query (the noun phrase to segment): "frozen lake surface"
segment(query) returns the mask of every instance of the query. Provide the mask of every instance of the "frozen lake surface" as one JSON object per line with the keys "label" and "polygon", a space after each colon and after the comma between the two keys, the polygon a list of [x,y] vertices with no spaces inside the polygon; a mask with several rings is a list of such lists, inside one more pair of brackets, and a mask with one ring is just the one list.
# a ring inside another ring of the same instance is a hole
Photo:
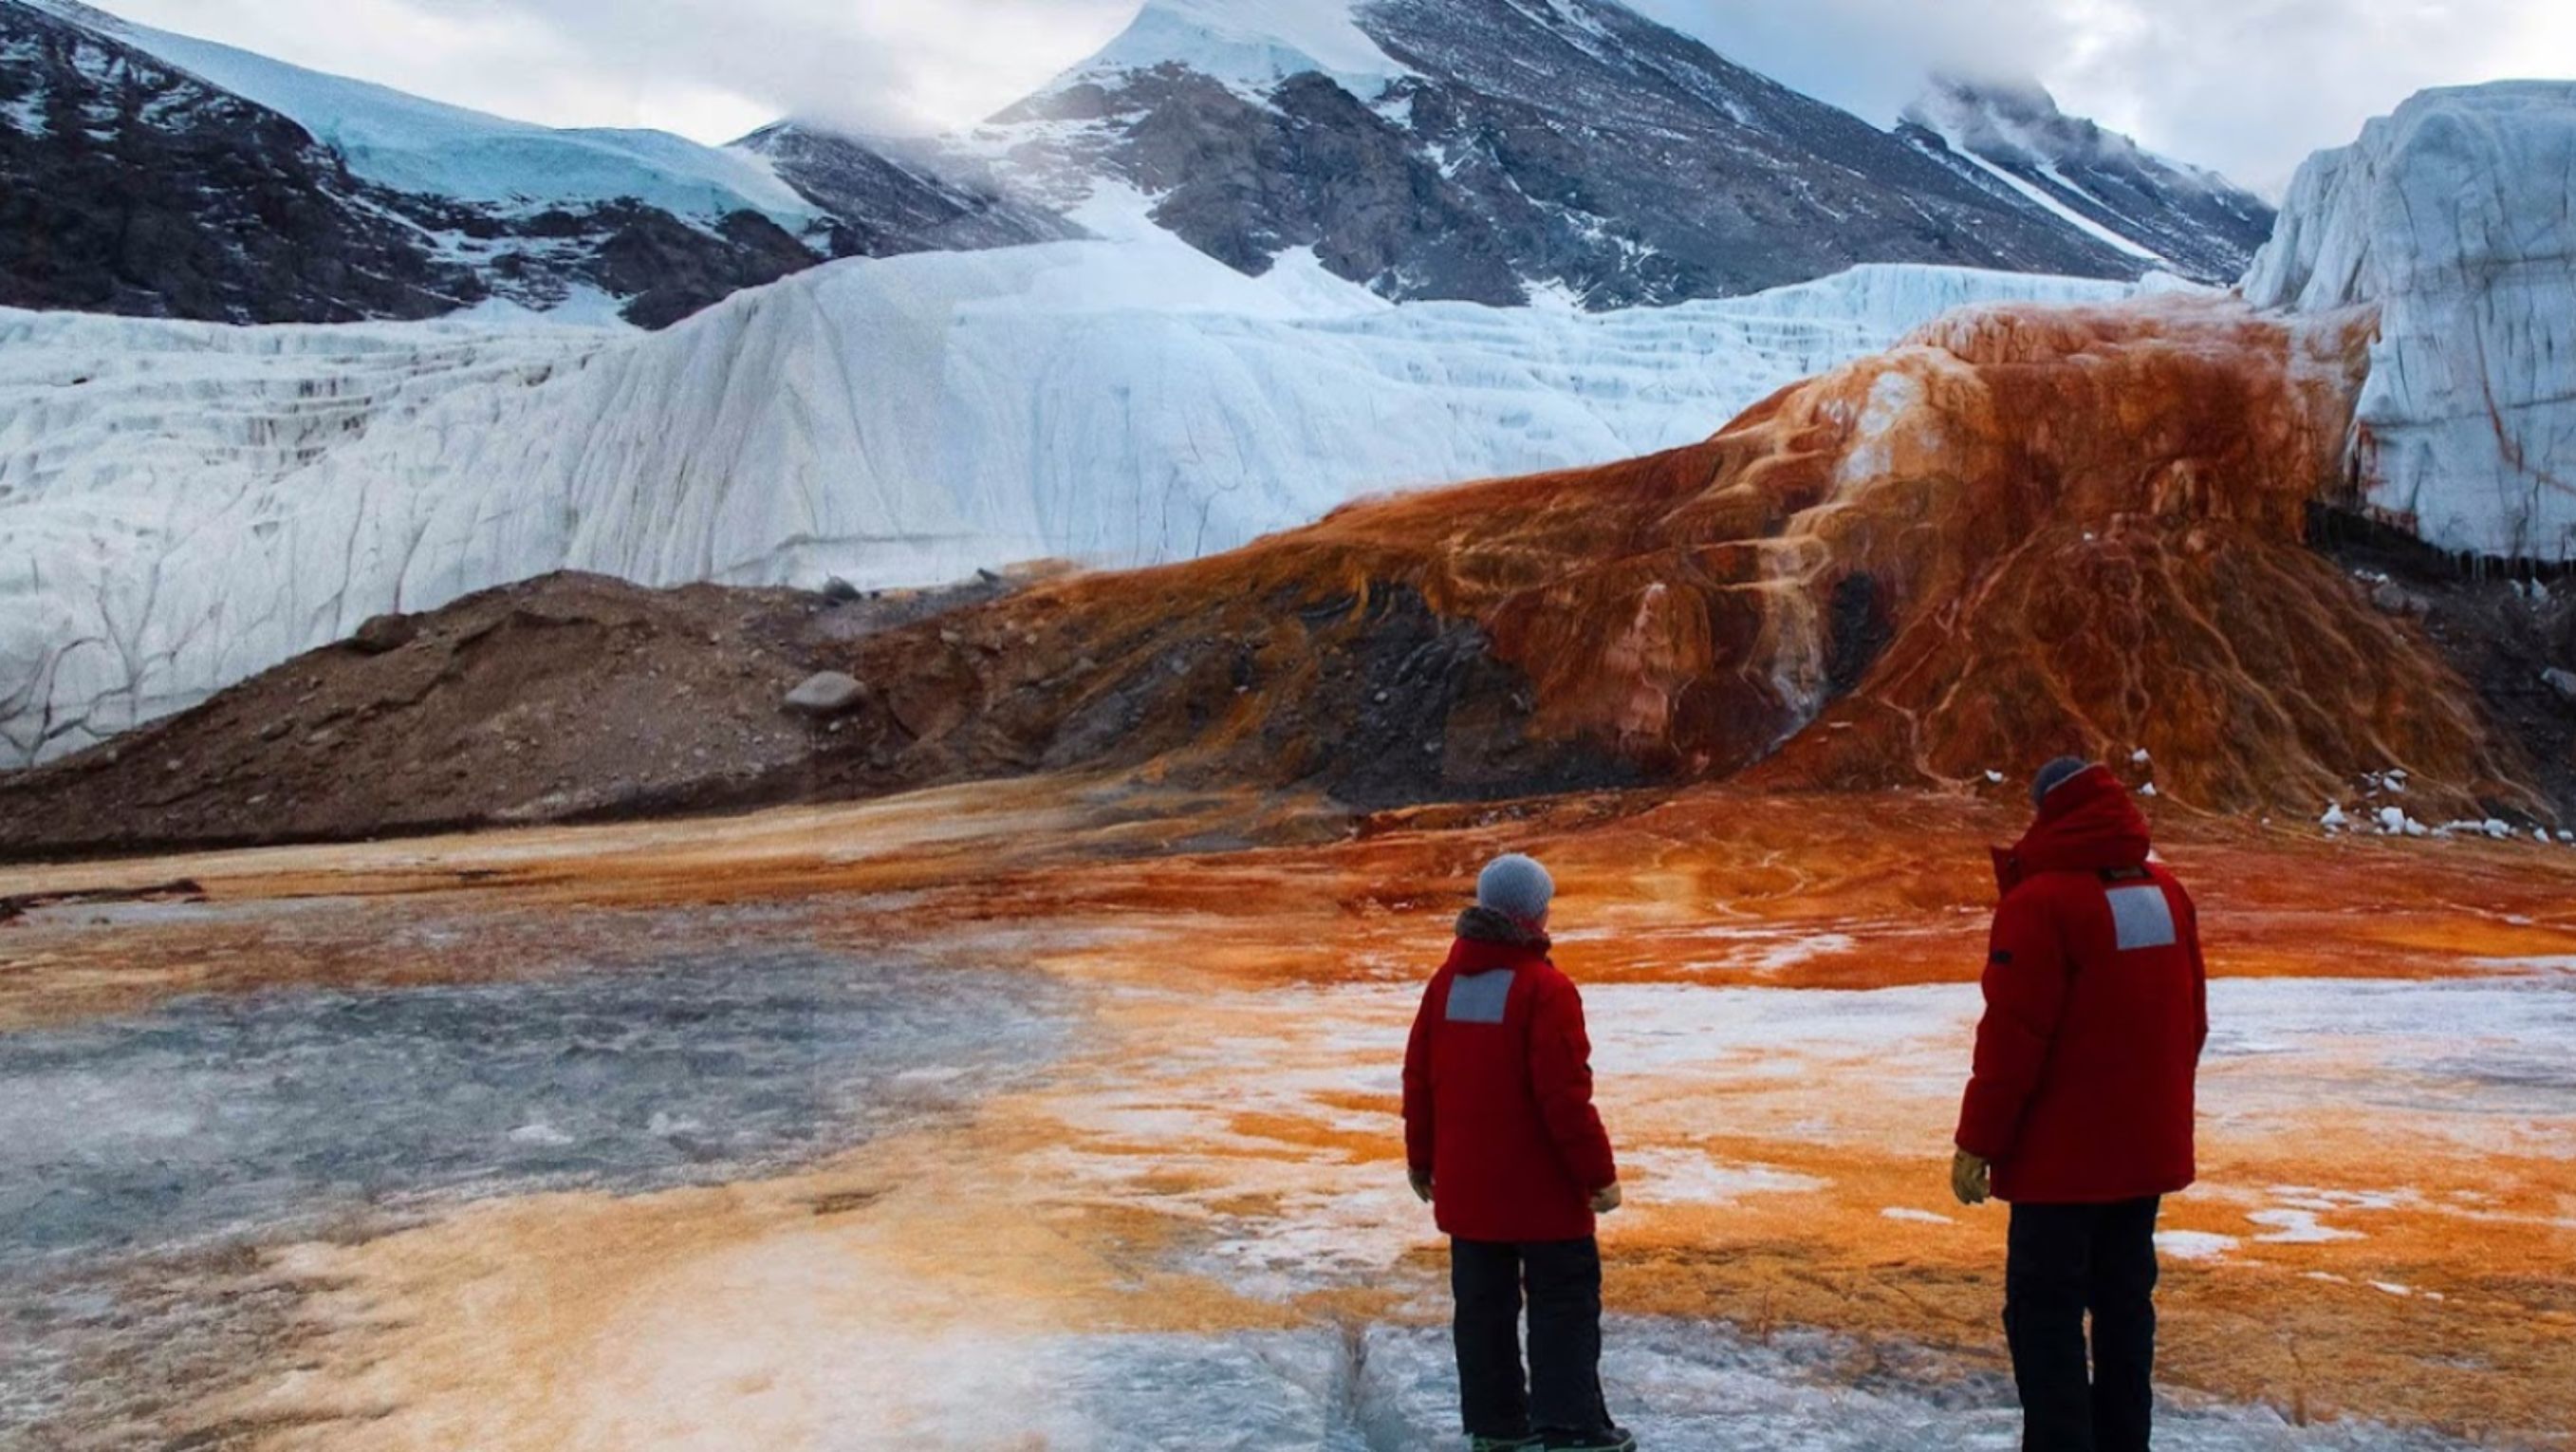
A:
{"label": "frozen lake surface", "polygon": [[182,1000],[145,1016],[0,1037],[0,1219],[14,1228],[0,1248],[0,1276],[73,1255],[170,1248],[216,1233],[284,1230],[445,1194],[507,1194],[572,1184],[622,1189],[729,1179],[801,1156],[838,1149],[967,1100],[1045,1059],[1056,1041],[1038,977],[776,953],[572,972],[532,981],[372,992],[288,991]]}
{"label": "frozen lake surface", "polygon": [[[0,1035],[0,1393],[0,1447],[111,1447],[158,1407],[222,1395],[293,1354],[301,1289],[257,1276],[241,1247],[361,1239],[480,1198],[760,1181],[899,1131],[935,1130],[976,1106],[1033,1124],[953,1166],[1069,1236],[1084,1213],[1153,1214],[1180,1232],[1162,1252],[1113,1261],[1120,1277],[1169,1273],[1274,1307],[1387,1283],[1415,1289],[1381,1310],[1215,1330],[1130,1329],[1070,1312],[1052,1324],[954,1298],[1018,1284],[1008,1256],[942,1208],[919,1255],[894,1253],[911,1212],[893,1200],[746,1242],[720,1273],[620,1314],[612,1335],[639,1350],[634,1387],[593,1366],[563,1391],[672,1434],[654,1445],[728,1447],[765,1426],[722,1371],[740,1360],[794,1388],[820,1447],[872,1445],[897,1394],[911,1445],[1340,1452],[1456,1448],[1454,1375],[1438,1297],[1417,1284],[1422,1218],[1380,1157],[1337,1147],[1382,1133],[1409,984],[1228,987],[1155,975],[1070,988],[1059,974],[771,948],[590,963],[516,982],[383,990],[297,989],[179,999],[145,1013]],[[1712,1103],[1737,1127],[1866,1139],[1882,1099],[1947,1100],[1976,1001],[1966,984],[1837,991],[1608,983],[1591,991],[1608,1110],[1630,1140],[1640,1213],[1833,1203],[1833,1175],[1741,1164],[1703,1143]],[[2213,987],[2212,1133],[2275,1133],[2309,1124],[2322,1093],[2462,1145],[2560,1155],[2576,1096],[2562,1051],[2576,1027],[2576,974],[2504,964],[2493,978],[2412,982],[2229,979]],[[2010,1389],[1994,1371],[1904,1342],[1784,1326],[1766,1338],[1715,1318],[1616,1316],[1604,1370],[1614,1408],[1653,1448],[1738,1452],[2009,1452],[2019,1441]],[[2232,1205],[2255,1229],[2181,1233],[2168,1255],[2206,1273],[2312,1244],[2367,1245],[2398,1230],[2400,1212],[2452,1213],[2439,1185],[2402,1181],[2366,1193],[2266,1183],[2213,1186],[2198,1213]],[[2158,1445],[2181,1452],[2438,1452],[2467,1445],[2430,1430],[2288,1423],[2275,1406],[2187,1397],[2165,1408]],[[843,1283],[893,1310],[841,1323],[815,1310]],[[1815,1085],[1864,1082],[1879,1094],[1817,1098]],[[1907,1201],[1916,1224],[1954,1223]],[[507,1275],[504,1253],[471,1273]]]}
{"label": "frozen lake surface", "polygon": [[[1455,1378],[1446,1330],[1371,1326],[1218,1338],[1166,1335],[1072,1338],[988,1348],[973,1366],[960,1366],[943,1421],[926,1431],[931,1446],[1037,1445],[1136,1452],[1166,1448],[1216,1448],[1236,1452],[1409,1452],[1456,1447]],[[1812,1332],[1785,1333],[1759,1344],[1731,1328],[1650,1318],[1613,1318],[1606,1329],[1605,1386],[1615,1414],[1655,1452],[2013,1452],[2021,1439],[2008,1388],[1994,1378],[1943,1381],[1893,1365],[1848,1341]],[[2171,1452],[2436,1452],[2469,1444],[2364,1425],[2293,1427],[2270,1408],[2166,1408],[2160,1412],[2156,1445]]]}
{"label": "frozen lake surface", "polygon": [[[292,990],[180,999],[147,1014],[0,1036],[0,1295],[0,1430],[42,1422],[116,1344],[167,1332],[177,1339],[220,1339],[217,1323],[258,1309],[198,1304],[158,1262],[218,1258],[226,1247],[383,1229],[443,1203],[572,1186],[623,1191],[733,1180],[847,1148],[892,1128],[921,1126],[1037,1069],[1057,1051],[1064,996],[1040,975],[771,950],[572,970],[526,981],[359,992]],[[111,1359],[120,1366],[153,1365],[140,1382],[186,1376],[148,1357]]]}

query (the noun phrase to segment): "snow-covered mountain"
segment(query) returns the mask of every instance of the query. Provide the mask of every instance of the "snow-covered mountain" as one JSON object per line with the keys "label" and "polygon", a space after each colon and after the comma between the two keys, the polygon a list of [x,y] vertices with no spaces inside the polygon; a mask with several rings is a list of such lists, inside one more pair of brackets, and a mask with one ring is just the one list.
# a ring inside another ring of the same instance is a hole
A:
{"label": "snow-covered mountain", "polygon": [[1461,299],[1508,305],[1553,295],[1595,309],[1744,294],[1874,262],[1923,262],[2132,279],[2174,254],[2205,275],[2203,258],[2237,243],[2196,243],[2186,210],[2167,215],[2153,256],[2054,200],[1773,82],[1612,0],[1147,0],[1131,26],[1101,51],[987,125],[945,140],[943,164],[985,167],[1010,187],[1107,233],[1154,225],[1248,273],[1293,250],[1313,248],[1328,271],[1396,299]]}
{"label": "snow-covered mountain", "polygon": [[[2058,148],[2032,178],[1913,126],[1895,135],[1770,81],[1611,0],[1149,0],[1113,43],[987,125],[951,137],[896,141],[785,121],[719,149],[655,131],[547,128],[493,117],[127,22],[71,0],[0,0],[0,176],[59,227],[81,220],[119,245],[0,253],[0,300],[242,322],[427,316],[477,304],[657,326],[818,260],[1164,231],[1248,274],[1299,248],[1392,300],[1565,301],[1590,309],[1747,294],[1872,262],[1921,262],[2127,279],[2155,266],[2215,279],[2247,242],[2231,189],[2060,117],[2020,129]],[[184,237],[191,217],[225,209],[303,217],[290,277],[251,229]],[[116,218],[147,216],[140,240]]]}
{"label": "snow-covered mountain", "polygon": [[131,23],[73,0],[22,0],[106,39],[122,42],[221,90],[285,116],[341,157],[352,175],[385,188],[520,211],[629,200],[682,217],[713,218],[751,209],[794,231],[815,220],[815,209],[775,175],[744,157],[656,130],[550,129],[428,100],[374,84],[317,72],[229,46]]}
{"label": "snow-covered mountain", "polygon": [[80,26],[20,5],[0,3],[0,277],[0,303],[230,319],[414,317],[446,312],[483,296],[480,282],[464,267],[440,262],[419,245],[415,230],[294,123]]}
{"label": "snow-covered mountain", "polygon": [[27,221],[0,234],[0,301],[236,322],[319,321],[436,315],[480,303],[658,325],[819,260],[795,232],[816,227],[815,209],[752,161],[655,133],[555,132],[467,112],[125,22],[69,0],[0,0],[0,178]]}
{"label": "snow-covered mountain", "polygon": [[2214,285],[2232,284],[2271,234],[2276,214],[2264,201],[2212,172],[2165,159],[2092,121],[2064,114],[2048,90],[2032,82],[1996,83],[1940,75],[1904,115],[1899,134],[1981,185],[1998,186],[2064,217],[2069,223],[2153,265]]}
{"label": "snow-covered mountain", "polygon": [[[493,117],[121,20],[72,0],[0,0],[0,179],[25,221],[0,235],[0,301],[235,322],[328,321],[431,316],[478,304],[658,327],[731,293],[836,256],[1011,243],[1067,234],[1063,223],[1002,208],[979,230],[948,223],[978,202],[972,191],[885,161],[869,186],[836,180],[867,161],[864,147],[836,140],[835,171],[755,148],[712,148],[658,131],[550,128]],[[780,173],[804,175],[811,195]]]}
{"label": "snow-covered mountain", "polygon": [[2354,145],[2316,154],[2294,178],[2279,228],[2243,282],[2247,299],[2261,306],[2316,312],[2375,307],[2378,326],[2351,444],[2352,502],[2442,548],[2474,555],[2561,563],[2576,561],[2576,81],[2507,83],[2428,91],[2368,125]]}
{"label": "snow-covered mountain", "polygon": [[1251,280],[1168,238],[837,262],[737,296],[668,331],[643,336],[451,323],[262,329],[0,310],[0,765],[81,747],[351,631],[370,614],[429,608],[486,586],[573,567],[643,582],[924,584],[1039,556],[1139,564],[1195,556],[1305,521],[1365,492],[1617,458],[1685,443],[1789,381],[1877,349],[1951,306],[1997,298],[2110,299],[2126,285],[1951,269],[1873,268],[1757,297],[1603,315],[1456,304],[1393,306],[1298,256]]}

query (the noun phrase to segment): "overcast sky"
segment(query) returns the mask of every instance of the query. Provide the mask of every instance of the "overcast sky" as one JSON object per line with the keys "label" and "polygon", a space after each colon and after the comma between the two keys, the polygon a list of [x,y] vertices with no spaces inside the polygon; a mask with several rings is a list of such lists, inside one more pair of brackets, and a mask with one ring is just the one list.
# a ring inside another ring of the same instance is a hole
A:
{"label": "overcast sky", "polygon": [[[134,19],[488,111],[554,124],[647,125],[721,142],[788,111],[894,130],[927,130],[972,120],[1004,105],[1108,40],[1138,8],[1138,0],[105,0],[105,8]],[[2070,111],[2090,115],[2159,149],[2275,194],[2308,151],[2349,140],[2362,122],[2420,87],[2519,76],[2576,77],[2576,0],[1630,0],[1640,9],[1697,34],[1737,60],[1885,124],[1935,66],[2039,77]]]}

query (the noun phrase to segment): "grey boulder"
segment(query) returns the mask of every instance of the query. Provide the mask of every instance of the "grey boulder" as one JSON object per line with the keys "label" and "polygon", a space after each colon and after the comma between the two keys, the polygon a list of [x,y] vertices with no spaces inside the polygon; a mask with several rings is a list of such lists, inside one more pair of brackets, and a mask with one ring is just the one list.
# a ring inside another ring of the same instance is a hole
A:
{"label": "grey boulder", "polygon": [[826,671],[813,675],[789,692],[783,704],[789,712],[818,717],[826,717],[844,714],[868,700],[869,692],[865,684],[844,672]]}

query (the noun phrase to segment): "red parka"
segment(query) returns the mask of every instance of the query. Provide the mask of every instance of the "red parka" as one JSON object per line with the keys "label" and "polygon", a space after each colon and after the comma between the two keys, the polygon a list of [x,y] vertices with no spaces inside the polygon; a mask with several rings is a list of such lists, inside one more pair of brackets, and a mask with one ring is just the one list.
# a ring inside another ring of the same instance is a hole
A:
{"label": "red parka", "polygon": [[[1590,1049],[1580,996],[1573,983],[1549,961],[1545,938],[1515,943],[1462,935],[1426,990],[1405,1054],[1403,1105],[1409,1165],[1433,1180],[1435,1217],[1442,1232],[1464,1239],[1497,1242],[1572,1241],[1595,1234],[1591,1195],[1618,1179],[1611,1146],[1593,1103]],[[1476,911],[1461,926],[1474,932]]]}
{"label": "red parka", "polygon": [[2016,1203],[2107,1203],[2180,1191],[2194,1180],[2195,1078],[2207,1031],[2205,974],[2192,899],[2165,868],[2149,861],[2148,826],[2112,773],[2096,765],[2046,794],[2034,826],[2015,848],[1995,855],[2001,894],[1982,983],[1985,1005],[1956,1139],[1958,1146],[1991,1162],[1996,1197]]}

